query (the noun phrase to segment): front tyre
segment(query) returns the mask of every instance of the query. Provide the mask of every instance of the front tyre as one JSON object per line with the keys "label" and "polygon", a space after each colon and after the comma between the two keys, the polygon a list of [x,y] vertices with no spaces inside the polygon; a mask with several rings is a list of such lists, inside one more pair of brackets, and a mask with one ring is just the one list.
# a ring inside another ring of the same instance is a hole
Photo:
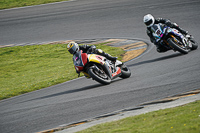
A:
{"label": "front tyre", "polygon": [[96,68],[89,68],[88,73],[93,79],[102,84],[107,85],[111,83],[111,79],[104,71],[100,70],[101,71],[94,69]]}
{"label": "front tyre", "polygon": [[174,39],[170,38],[167,40],[170,46],[174,48],[174,50],[176,50],[183,54],[187,54],[189,51],[189,49],[188,49],[184,46],[177,43]]}
{"label": "front tyre", "polygon": [[121,71],[122,75],[119,77],[124,78],[129,78],[131,76],[131,72],[129,68],[124,64],[121,66]]}
{"label": "front tyre", "polygon": [[190,39],[190,41],[192,45],[191,51],[192,50],[196,50],[198,48],[198,44],[194,39]]}

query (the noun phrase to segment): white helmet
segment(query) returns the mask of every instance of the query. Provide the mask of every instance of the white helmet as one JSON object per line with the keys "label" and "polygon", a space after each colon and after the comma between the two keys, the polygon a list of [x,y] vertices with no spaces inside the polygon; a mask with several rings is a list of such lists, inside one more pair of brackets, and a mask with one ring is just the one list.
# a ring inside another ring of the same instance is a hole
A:
{"label": "white helmet", "polygon": [[147,27],[151,27],[154,23],[155,22],[155,18],[150,14],[146,14],[148,15],[145,15],[143,20],[144,22]]}

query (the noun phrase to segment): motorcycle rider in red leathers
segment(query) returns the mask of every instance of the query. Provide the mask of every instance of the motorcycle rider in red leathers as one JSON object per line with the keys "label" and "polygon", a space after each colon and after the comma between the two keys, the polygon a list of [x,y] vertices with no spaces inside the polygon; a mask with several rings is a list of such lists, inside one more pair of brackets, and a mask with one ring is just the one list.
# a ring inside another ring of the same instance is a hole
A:
{"label": "motorcycle rider in red leathers", "polygon": [[[110,55],[106,53],[100,49],[96,49],[96,46],[95,45],[91,45],[91,46],[85,44],[81,46],[79,46],[76,42],[72,41],[73,42],[70,42],[67,46],[68,51],[72,54],[74,55],[74,54],[80,50],[84,51],[82,52],[84,53],[88,53],[86,52],[97,54],[105,57],[109,60],[114,61],[112,62],[116,62],[117,58],[118,57],[113,57]],[[79,74],[78,71],[77,73]]]}

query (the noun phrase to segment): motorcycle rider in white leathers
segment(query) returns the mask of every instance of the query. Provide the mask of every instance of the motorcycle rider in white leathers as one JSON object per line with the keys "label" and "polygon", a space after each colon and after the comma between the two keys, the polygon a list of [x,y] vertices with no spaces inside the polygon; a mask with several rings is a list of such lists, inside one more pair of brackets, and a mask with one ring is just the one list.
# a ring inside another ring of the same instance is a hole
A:
{"label": "motorcycle rider in white leathers", "polygon": [[164,52],[168,51],[166,50],[168,49],[163,46],[158,42],[156,42],[156,41],[152,34],[151,27],[152,26],[155,24],[156,24],[160,23],[165,24],[170,27],[173,28],[177,29],[179,31],[184,35],[187,35],[188,33],[188,31],[186,31],[181,28],[175,23],[173,23],[168,19],[159,18],[155,19],[151,14],[148,14],[144,16],[143,20],[145,24],[147,27],[147,34],[150,38],[151,42],[155,44],[157,48],[157,50],[159,53]]}

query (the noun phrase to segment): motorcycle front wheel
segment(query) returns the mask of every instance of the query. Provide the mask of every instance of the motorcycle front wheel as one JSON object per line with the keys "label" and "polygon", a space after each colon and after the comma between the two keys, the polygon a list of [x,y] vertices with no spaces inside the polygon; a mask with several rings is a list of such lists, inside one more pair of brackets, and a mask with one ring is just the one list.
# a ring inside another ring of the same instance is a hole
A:
{"label": "motorcycle front wheel", "polygon": [[129,68],[124,64],[121,66],[121,71],[122,75],[119,77],[124,78],[129,78],[131,76],[131,72]]}
{"label": "motorcycle front wheel", "polygon": [[196,50],[198,48],[198,44],[194,39],[190,39],[191,44],[192,42],[192,46],[191,50]]}
{"label": "motorcycle front wheel", "polygon": [[176,50],[183,54],[187,54],[189,51],[189,49],[188,49],[182,45],[178,44],[174,39],[170,38],[167,40],[170,46],[174,48],[174,50]]}
{"label": "motorcycle front wheel", "polygon": [[93,68],[89,68],[88,73],[92,78],[93,79],[102,84],[107,85],[111,83],[111,79],[105,72],[101,70],[97,70]]}

